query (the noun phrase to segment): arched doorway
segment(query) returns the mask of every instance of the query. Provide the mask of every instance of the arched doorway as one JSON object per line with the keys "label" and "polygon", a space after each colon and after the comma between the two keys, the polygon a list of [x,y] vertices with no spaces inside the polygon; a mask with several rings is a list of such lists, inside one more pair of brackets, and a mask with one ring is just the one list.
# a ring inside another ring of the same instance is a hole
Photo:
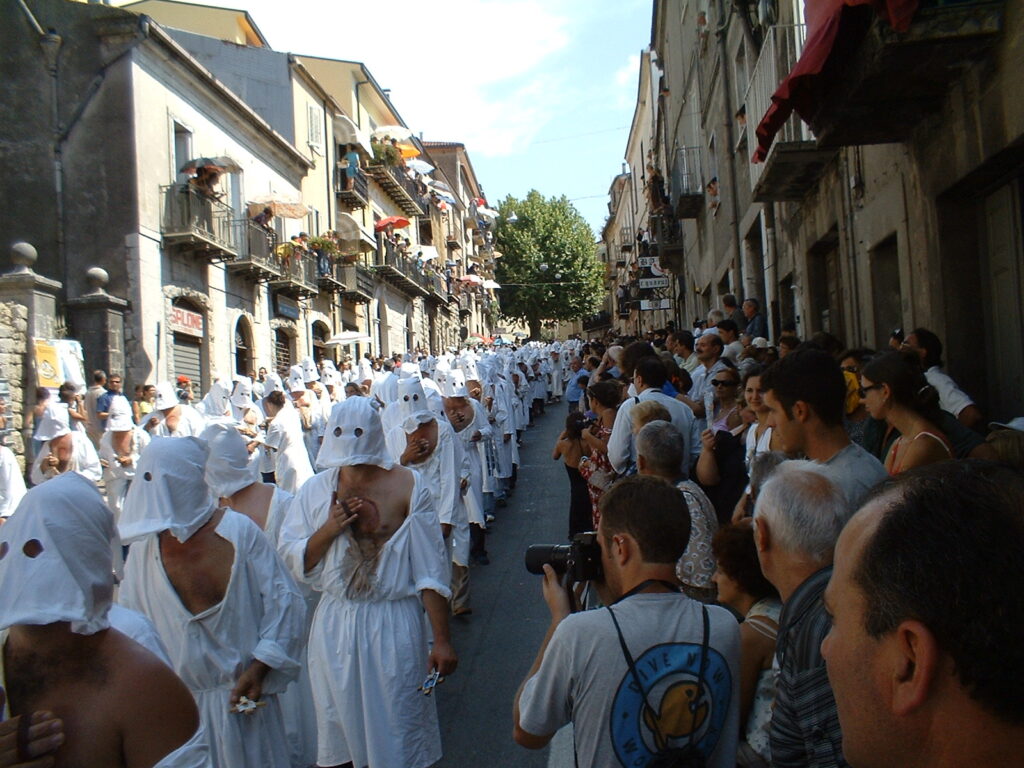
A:
{"label": "arched doorway", "polygon": [[247,317],[242,316],[237,319],[234,336],[235,348],[235,373],[240,376],[249,376],[254,370],[254,353],[251,328]]}
{"label": "arched doorway", "polygon": [[294,353],[294,341],[291,335],[285,330],[281,328],[277,328],[274,332],[274,367],[278,374],[284,378],[288,377],[289,369],[293,365]]}
{"label": "arched doorway", "polygon": [[311,331],[312,339],[312,353],[314,361],[319,364],[323,360],[329,357],[329,348],[326,343],[330,337],[330,329],[323,321],[315,321],[312,325]]}

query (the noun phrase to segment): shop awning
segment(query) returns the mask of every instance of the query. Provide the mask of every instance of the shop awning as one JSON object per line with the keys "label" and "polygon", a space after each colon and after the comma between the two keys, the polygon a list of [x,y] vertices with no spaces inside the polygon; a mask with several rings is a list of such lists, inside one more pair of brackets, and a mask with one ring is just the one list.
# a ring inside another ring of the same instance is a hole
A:
{"label": "shop awning", "polygon": [[753,156],[753,162],[763,162],[776,135],[794,111],[808,124],[817,109],[817,94],[816,81],[825,68],[837,45],[849,31],[844,28],[844,19],[854,7],[869,6],[898,32],[906,32],[919,5],[919,0],[815,0],[804,5],[807,28],[807,39],[800,59],[772,96],[772,105],[761,119],[756,130],[758,145]]}

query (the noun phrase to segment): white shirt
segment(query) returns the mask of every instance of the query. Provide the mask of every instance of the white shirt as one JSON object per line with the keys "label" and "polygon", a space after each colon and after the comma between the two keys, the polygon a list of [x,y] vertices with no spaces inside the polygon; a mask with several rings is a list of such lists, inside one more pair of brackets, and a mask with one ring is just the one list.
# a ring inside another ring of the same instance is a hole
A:
{"label": "white shirt", "polygon": [[963,410],[974,404],[973,400],[956,385],[952,378],[937,366],[933,366],[925,372],[926,381],[936,389],[939,395],[939,404],[941,409],[958,417]]}
{"label": "white shirt", "polygon": [[655,400],[664,406],[670,413],[672,424],[682,433],[684,444],[684,456],[689,458],[686,466],[682,467],[683,476],[689,477],[689,466],[699,457],[701,446],[699,424],[689,406],[680,401],[652,388],[647,388],[636,399],[632,398],[626,400],[619,407],[608,444],[608,457],[613,468],[620,474],[626,471],[630,462],[635,460],[636,454],[632,429],[631,410],[637,401]]}

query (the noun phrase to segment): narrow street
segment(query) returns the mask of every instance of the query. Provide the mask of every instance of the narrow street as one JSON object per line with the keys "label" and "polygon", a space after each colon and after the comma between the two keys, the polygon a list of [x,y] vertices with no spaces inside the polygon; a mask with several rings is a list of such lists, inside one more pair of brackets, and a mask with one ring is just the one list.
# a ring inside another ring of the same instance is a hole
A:
{"label": "narrow street", "polygon": [[568,524],[569,487],[562,462],[550,460],[550,451],[563,425],[567,407],[564,402],[550,407],[524,435],[517,489],[507,508],[498,510],[487,544],[491,565],[473,568],[471,578],[473,615],[452,619],[453,641],[460,658],[458,673],[438,689],[444,756],[438,768],[461,768],[486,765],[490,768],[558,768],[572,765],[571,741],[560,733],[548,748],[535,753],[518,746],[512,739],[512,701],[518,686],[531,665],[550,619],[541,595],[540,578],[526,572],[522,557],[529,544],[565,542]]}

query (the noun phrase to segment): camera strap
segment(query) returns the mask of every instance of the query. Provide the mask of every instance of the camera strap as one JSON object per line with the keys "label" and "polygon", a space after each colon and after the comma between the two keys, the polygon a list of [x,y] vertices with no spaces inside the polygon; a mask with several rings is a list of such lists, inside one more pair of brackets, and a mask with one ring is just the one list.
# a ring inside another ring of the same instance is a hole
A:
{"label": "camera strap", "polygon": [[[697,694],[691,705],[691,712],[695,713],[703,698],[703,679],[706,666],[710,632],[709,623],[709,616],[706,606],[701,605],[703,624],[703,632],[700,661],[697,678]],[[657,712],[651,705],[632,656],[625,641],[615,614],[611,606],[607,606],[617,633],[622,651],[634,680],[643,698],[644,704],[653,715]],[[652,583],[659,583],[675,587],[669,582],[654,579],[645,581],[622,596],[617,602],[638,592]],[[656,719],[652,718],[651,721],[659,741],[667,745],[668,741],[659,726]],[[692,727],[687,739],[687,746],[692,745],[694,730]]]}

